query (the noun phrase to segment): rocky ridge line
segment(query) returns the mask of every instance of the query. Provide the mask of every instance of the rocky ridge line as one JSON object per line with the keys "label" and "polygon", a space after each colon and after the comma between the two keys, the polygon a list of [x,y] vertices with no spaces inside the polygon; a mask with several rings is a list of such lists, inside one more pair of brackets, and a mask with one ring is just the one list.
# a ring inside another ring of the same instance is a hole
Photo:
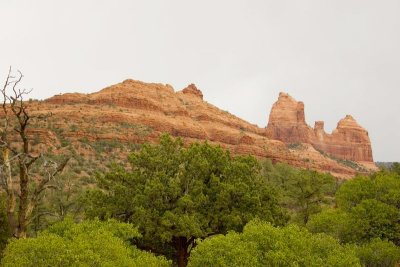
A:
{"label": "rocky ridge line", "polygon": [[[98,92],[90,94],[69,94],[57,95],[42,102],[33,102],[30,109],[36,113],[45,113],[51,111],[53,115],[53,122],[52,129],[58,132],[58,139],[64,139],[77,147],[85,147],[82,142],[90,144],[98,142],[113,142],[127,144],[138,144],[146,142],[157,142],[159,137],[163,133],[168,133],[174,136],[183,138],[186,143],[206,140],[213,144],[218,144],[236,154],[251,154],[260,158],[270,158],[274,162],[285,162],[297,167],[313,169],[331,173],[337,176],[345,178],[353,176],[357,170],[318,152],[330,137],[323,134],[323,142],[318,143],[316,138],[310,139],[314,130],[305,124],[304,113],[304,104],[296,101],[286,94],[281,94],[280,99],[271,112],[270,123],[267,128],[260,128],[243,120],[204,101],[202,92],[193,84],[176,93],[170,85],[143,82],[132,80],[125,80],[124,82],[110,86]],[[361,131],[355,125],[346,120],[339,125],[337,135],[349,135],[348,129],[355,128],[351,131]],[[57,152],[60,148],[60,141],[54,141],[45,145]],[[79,154],[90,156],[96,151],[80,148]],[[301,148],[293,149],[287,144],[298,142],[305,143]],[[334,143],[328,143],[333,145],[326,148],[334,152]],[[323,124],[319,123],[315,130],[323,129]],[[121,153],[120,158],[124,159],[127,153]],[[340,139],[343,145],[347,144],[344,139]],[[43,134],[47,133],[49,129],[43,129]],[[285,125],[279,123],[286,120]],[[284,132],[290,130],[290,135]]]}

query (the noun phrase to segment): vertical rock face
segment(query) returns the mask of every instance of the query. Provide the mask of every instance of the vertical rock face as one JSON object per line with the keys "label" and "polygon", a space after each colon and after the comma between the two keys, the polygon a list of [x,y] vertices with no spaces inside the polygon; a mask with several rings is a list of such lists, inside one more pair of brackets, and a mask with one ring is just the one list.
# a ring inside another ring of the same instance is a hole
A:
{"label": "vertical rock face", "polygon": [[337,127],[331,134],[327,134],[324,130],[324,121],[316,121],[313,129],[305,123],[304,106],[303,102],[298,102],[286,93],[280,93],[278,101],[273,106],[270,115],[266,133],[269,138],[280,140],[288,144],[293,143],[306,143],[310,144],[317,149],[342,159],[360,162],[373,162],[372,152],[370,140],[367,131],[359,125],[353,117],[349,115],[339,121]]}
{"label": "vertical rock face", "polygon": [[356,161],[366,161],[371,162],[373,161],[371,145],[368,133],[364,128],[360,126],[352,116],[348,115],[338,122],[337,128],[333,131],[331,137],[331,141],[332,145],[328,152],[329,153],[340,156],[341,158],[348,159]]}
{"label": "vertical rock face", "polygon": [[269,118],[267,129],[267,134],[269,138],[283,141],[286,143],[291,143],[302,142],[307,143],[310,129],[305,120],[304,109],[304,105],[302,102],[298,102],[293,98],[289,95],[285,93],[280,93],[278,101],[273,105]]}

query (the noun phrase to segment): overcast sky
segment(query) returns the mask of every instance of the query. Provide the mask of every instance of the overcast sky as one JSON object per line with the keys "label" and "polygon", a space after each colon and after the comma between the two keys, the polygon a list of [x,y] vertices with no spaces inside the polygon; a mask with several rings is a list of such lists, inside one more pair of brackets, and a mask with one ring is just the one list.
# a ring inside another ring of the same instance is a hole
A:
{"label": "overcast sky", "polygon": [[305,103],[306,121],[313,126],[315,120],[324,120],[328,132],[335,128],[338,121],[347,114],[353,115],[370,133],[375,161],[400,161],[400,0],[273,0],[195,0],[149,0],[135,1],[111,0],[107,1],[95,0],[34,1],[0,0],[0,78],[4,80],[9,65],[22,70],[25,76],[25,86],[34,89],[30,97],[43,99],[59,93],[72,92],[94,92],[128,78],[150,82],[169,83],[178,91],[190,83],[195,83],[203,92],[205,100],[261,127],[265,127],[271,106],[276,100],[280,91],[284,91]]}

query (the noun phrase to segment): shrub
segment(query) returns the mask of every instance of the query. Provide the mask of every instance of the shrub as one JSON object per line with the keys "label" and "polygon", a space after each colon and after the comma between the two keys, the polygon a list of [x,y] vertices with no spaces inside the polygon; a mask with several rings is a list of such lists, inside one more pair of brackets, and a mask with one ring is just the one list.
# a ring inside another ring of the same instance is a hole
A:
{"label": "shrub", "polygon": [[305,229],[294,225],[290,225],[282,228],[274,227],[268,223],[257,221],[251,221],[245,228],[242,234],[231,232],[224,236],[221,235],[207,239],[199,243],[190,256],[188,266],[193,267],[204,266],[279,266],[361,266],[360,262],[355,253],[354,249],[342,246],[333,238],[327,235],[321,234],[312,234]]}
{"label": "shrub", "polygon": [[13,239],[7,246],[5,250],[4,257],[1,262],[1,266],[8,267],[31,267],[52,266],[56,267],[71,266],[170,266],[169,262],[163,258],[155,256],[149,253],[141,251],[136,248],[129,245],[127,241],[128,239],[141,237],[135,228],[128,224],[120,223],[112,220],[105,222],[101,222],[97,220],[91,221],[85,221],[79,224],[72,223],[72,220],[66,220],[52,226],[47,230],[39,234],[37,238],[17,239]]}

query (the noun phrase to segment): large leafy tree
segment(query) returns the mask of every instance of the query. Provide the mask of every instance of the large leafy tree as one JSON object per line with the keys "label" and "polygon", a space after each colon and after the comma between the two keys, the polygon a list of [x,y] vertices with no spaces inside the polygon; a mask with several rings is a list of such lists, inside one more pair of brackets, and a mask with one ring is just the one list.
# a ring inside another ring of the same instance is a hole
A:
{"label": "large leafy tree", "polygon": [[131,225],[111,220],[106,222],[101,222],[97,220],[87,221],[77,224],[68,219],[61,222],[57,223],[41,233],[36,238],[18,239],[12,239],[4,251],[4,257],[1,262],[1,266],[24,267],[39,267],[52,266],[56,267],[71,266],[141,266],[145,267],[150,266],[158,267],[171,265],[164,257],[157,257],[147,252],[143,252],[129,244],[130,238],[139,238],[141,234]]}
{"label": "large leafy tree", "polygon": [[260,167],[257,160],[251,156],[241,157],[234,157],[219,147],[203,144],[195,143],[185,148],[181,140],[165,135],[161,137],[159,145],[145,144],[141,150],[130,155],[129,160],[132,167],[128,170],[115,166],[113,171],[99,177],[98,182],[99,189],[91,191],[88,195],[89,204],[88,215],[104,217],[112,217],[131,222],[138,226],[144,237],[145,242],[143,246],[156,252],[169,247],[175,252],[176,260],[179,266],[185,266],[191,249],[195,246],[196,240],[232,230],[240,231],[245,224],[253,218],[258,217],[277,225],[286,223],[287,217],[280,207],[265,179],[260,174]]}
{"label": "large leafy tree", "polygon": [[336,195],[336,200],[339,207],[344,210],[349,210],[359,204],[364,200],[373,199],[400,209],[400,175],[394,172],[381,171],[370,176],[359,176],[343,184],[339,189]]}
{"label": "large leafy tree", "polygon": [[327,235],[321,234],[312,234],[306,230],[295,225],[291,225],[282,228],[274,227],[268,223],[257,221],[252,221],[244,229],[243,233],[230,232],[226,235],[221,235],[209,238],[201,242],[193,251],[189,259],[189,267],[206,266],[245,266],[243,267],[273,266],[361,266],[359,259],[357,258],[355,248],[341,246],[335,239]]}
{"label": "large leafy tree", "polygon": [[398,174],[384,171],[372,175],[368,177],[360,176],[344,183],[339,189],[336,194],[337,208],[325,211],[311,218],[308,227],[311,231],[328,233],[337,237],[343,242],[365,243],[375,238],[387,239],[400,246],[400,178]]}

